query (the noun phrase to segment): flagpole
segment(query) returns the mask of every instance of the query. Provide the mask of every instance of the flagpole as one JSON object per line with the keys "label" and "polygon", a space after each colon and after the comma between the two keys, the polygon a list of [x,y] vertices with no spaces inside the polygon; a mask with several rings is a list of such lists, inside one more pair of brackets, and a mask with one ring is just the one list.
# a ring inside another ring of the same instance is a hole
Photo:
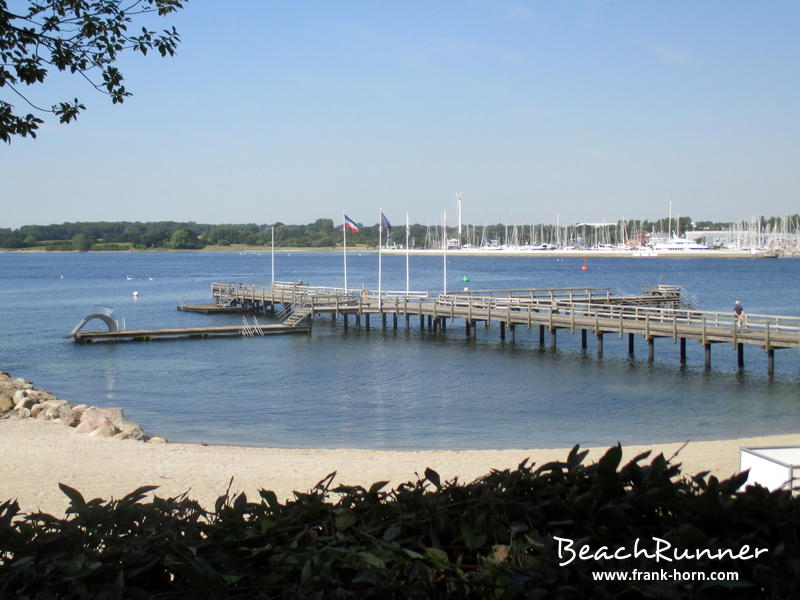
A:
{"label": "flagpole", "polygon": [[446,219],[446,211],[443,211],[443,294],[447,295],[447,242]]}
{"label": "flagpole", "polygon": [[406,217],[406,292],[408,296],[410,289],[409,254],[409,216],[407,212]]}
{"label": "flagpole", "polygon": [[274,244],[274,225],[271,229],[271,261],[272,281],[272,285],[274,288],[275,278],[275,267]]}
{"label": "flagpole", "polygon": [[343,209],[343,216],[342,220],[343,226],[343,246],[344,268],[344,289],[346,294],[348,290],[347,277],[347,264],[346,241],[346,232],[345,213]]}
{"label": "flagpole", "polygon": [[383,216],[382,209],[379,209],[379,238],[378,283],[378,307],[380,311],[382,307],[382,294],[381,296],[382,288],[382,244]]}

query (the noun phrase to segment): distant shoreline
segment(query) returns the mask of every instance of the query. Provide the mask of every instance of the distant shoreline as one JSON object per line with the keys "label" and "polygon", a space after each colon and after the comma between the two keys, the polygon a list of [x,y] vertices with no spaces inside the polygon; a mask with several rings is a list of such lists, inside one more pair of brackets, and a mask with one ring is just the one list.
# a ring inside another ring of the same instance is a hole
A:
{"label": "distant shoreline", "polygon": [[[673,251],[650,252],[646,251],[567,250],[497,250],[470,249],[447,251],[448,256],[458,257],[561,258],[663,258],[719,259],[734,258],[800,258],[800,252],[758,252],[725,250]],[[84,252],[110,254],[168,252],[194,253],[217,252],[248,254],[271,254],[271,247],[245,246],[234,245],[230,246],[210,246],[200,249],[185,249],[151,248],[143,250],[89,250]],[[342,252],[342,247],[275,247],[275,253],[297,252],[302,253],[323,253]],[[42,248],[25,248],[23,249],[0,249],[0,253],[55,253],[81,253],[76,250],[58,250],[48,251]],[[438,249],[410,249],[407,254],[415,256],[442,256],[442,251]],[[378,253],[377,249],[364,246],[348,246],[348,252]],[[406,249],[384,249],[383,255],[406,255]]]}

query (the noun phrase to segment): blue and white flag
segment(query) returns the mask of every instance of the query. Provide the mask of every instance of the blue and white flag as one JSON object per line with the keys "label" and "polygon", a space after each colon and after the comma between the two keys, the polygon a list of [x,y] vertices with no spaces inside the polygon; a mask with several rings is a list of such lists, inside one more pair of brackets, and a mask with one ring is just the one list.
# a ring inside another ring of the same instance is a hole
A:
{"label": "blue and white flag", "polygon": [[390,234],[392,231],[392,227],[390,223],[384,214],[381,211],[381,226],[387,229],[387,230]]}

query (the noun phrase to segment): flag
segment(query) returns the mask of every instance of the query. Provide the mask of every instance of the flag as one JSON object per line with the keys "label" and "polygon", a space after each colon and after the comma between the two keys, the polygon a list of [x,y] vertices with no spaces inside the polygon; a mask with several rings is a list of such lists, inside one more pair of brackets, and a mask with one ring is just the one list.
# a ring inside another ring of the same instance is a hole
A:
{"label": "flag", "polygon": [[346,215],[344,215],[344,227],[349,231],[353,233],[359,233],[359,229],[355,222]]}
{"label": "flag", "polygon": [[389,234],[390,232],[390,235],[392,231],[392,227],[390,223],[383,213],[381,211],[381,223],[382,227],[386,228]]}

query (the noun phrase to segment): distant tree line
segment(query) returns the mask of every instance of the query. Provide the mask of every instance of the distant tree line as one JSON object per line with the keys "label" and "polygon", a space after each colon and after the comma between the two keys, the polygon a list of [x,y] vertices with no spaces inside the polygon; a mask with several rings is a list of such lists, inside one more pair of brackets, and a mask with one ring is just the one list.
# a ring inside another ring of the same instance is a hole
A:
{"label": "distant tree line", "polygon": [[[330,248],[342,245],[342,225],[325,217],[305,225],[275,224],[201,224],[193,222],[80,222],[49,225],[26,225],[16,229],[0,228],[0,248],[9,249],[40,248],[47,250],[96,250],[199,249],[211,246],[229,246],[233,244],[266,247],[270,246],[273,233],[276,247]],[[630,220],[609,227],[599,228],[583,225],[556,226],[552,225],[515,225],[498,223],[493,225],[463,225],[461,242],[476,245],[486,244],[494,240],[519,243],[552,243],[556,240],[580,239],[585,245],[604,241],[615,243],[650,233],[684,232],[690,229],[703,230],[723,230],[742,223],[704,221],[693,223],[689,216],[680,219]],[[441,243],[441,224],[425,225],[410,225],[409,244],[415,248],[433,247]],[[379,226],[359,224],[359,234],[348,233],[348,245],[374,247],[378,246]],[[800,220],[800,215],[785,217],[761,217],[753,224],[764,230],[786,225],[790,231],[797,231]],[[387,243],[404,246],[406,242],[405,225],[394,226]],[[450,226],[447,232],[448,238],[457,237],[457,228]],[[388,232],[384,230],[382,239],[386,245]]]}

